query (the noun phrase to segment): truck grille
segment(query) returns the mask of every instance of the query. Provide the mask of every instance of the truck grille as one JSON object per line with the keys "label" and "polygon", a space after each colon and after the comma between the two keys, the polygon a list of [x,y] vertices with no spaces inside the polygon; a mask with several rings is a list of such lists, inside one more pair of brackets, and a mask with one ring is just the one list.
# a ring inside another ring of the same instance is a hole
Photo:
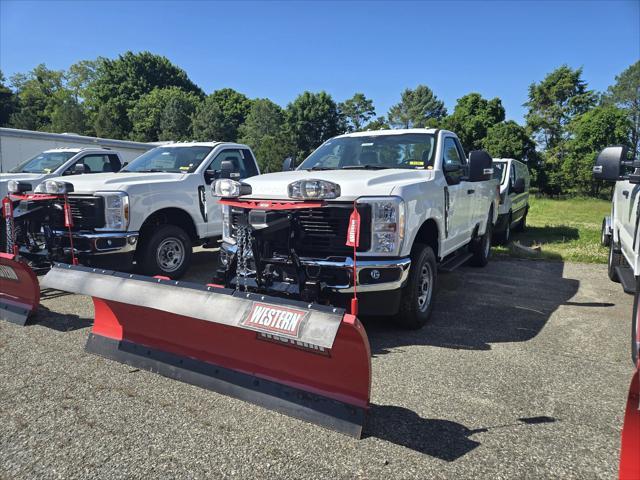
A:
{"label": "truck grille", "polygon": [[[105,222],[104,213],[104,201],[103,197],[89,196],[77,196],[69,195],[68,200],[71,211],[74,224],[74,230],[89,230],[104,227]],[[54,227],[59,228],[64,228],[63,201],[58,201],[60,208],[54,220]]]}
{"label": "truck grille", "polygon": [[[298,221],[291,224],[297,226],[297,241],[294,247],[299,255],[310,256],[316,256],[320,254],[337,255],[352,255],[353,249],[345,245],[349,218],[353,209],[353,204],[339,204],[321,208],[296,210],[292,212]],[[361,218],[360,243],[358,251],[368,251],[370,247],[371,231],[371,209],[369,205],[357,205]],[[232,217],[232,224],[234,231],[240,222],[239,213],[233,212]],[[281,245],[274,245],[278,250],[286,249],[286,242]]]}
{"label": "truck grille", "polygon": [[[338,255],[350,254],[352,248],[345,245],[347,234],[349,218],[353,209],[352,204],[343,206],[334,206],[316,209],[300,210],[298,216],[300,228],[300,244],[297,251],[311,255],[320,252]],[[358,205],[358,211],[361,217],[360,240],[358,251],[367,251],[370,247],[370,235],[371,214],[369,205]]]}

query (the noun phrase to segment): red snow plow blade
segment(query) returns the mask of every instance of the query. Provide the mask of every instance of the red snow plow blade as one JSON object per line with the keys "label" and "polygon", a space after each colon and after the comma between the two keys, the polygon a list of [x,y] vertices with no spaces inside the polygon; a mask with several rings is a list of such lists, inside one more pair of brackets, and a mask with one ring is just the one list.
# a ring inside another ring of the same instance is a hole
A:
{"label": "red snow plow blade", "polygon": [[630,387],[626,409],[622,434],[621,445],[619,476],[620,480],[636,480],[640,478],[640,381],[639,377],[640,373],[640,369],[636,369]]}
{"label": "red snow plow blade", "polygon": [[95,308],[95,322],[85,349],[91,352],[130,365],[244,400],[356,437],[360,437],[369,402],[371,373],[369,343],[364,329],[356,317],[336,308],[235,291],[212,285],[206,286],[62,264],[56,264],[42,281],[44,286],[93,296]]}
{"label": "red snow plow blade", "polygon": [[28,319],[29,315],[37,310],[40,299],[40,289],[36,275],[30,267],[24,263],[16,259],[15,255],[4,253],[0,253],[0,319],[24,326]]}

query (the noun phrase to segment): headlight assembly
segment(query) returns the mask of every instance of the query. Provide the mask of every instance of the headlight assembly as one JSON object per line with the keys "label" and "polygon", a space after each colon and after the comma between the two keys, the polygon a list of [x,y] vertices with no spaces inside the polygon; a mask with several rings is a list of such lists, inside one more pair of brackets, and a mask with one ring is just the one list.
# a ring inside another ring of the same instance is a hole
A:
{"label": "headlight assembly", "polygon": [[35,193],[44,193],[52,195],[62,195],[68,193],[73,192],[73,185],[69,183],[60,181],[48,180],[36,186]]}
{"label": "headlight assembly", "polygon": [[224,198],[235,198],[243,195],[247,195],[251,194],[251,186],[231,179],[226,178],[224,179],[220,179],[215,181],[212,186],[212,195]]}
{"label": "headlight assembly", "polygon": [[96,196],[102,197],[104,200],[105,226],[95,230],[115,230],[126,231],[129,225],[129,196],[124,192],[96,192]]}
{"label": "headlight assembly", "polygon": [[32,185],[28,183],[15,180],[9,180],[7,184],[7,188],[9,193],[17,194],[26,192],[32,189]]}
{"label": "headlight assembly", "polygon": [[405,203],[400,197],[361,197],[356,202],[360,204],[369,204],[371,207],[371,245],[370,252],[373,253],[391,256],[396,256],[400,254],[405,234]]}
{"label": "headlight assembly", "polygon": [[341,194],[339,185],[329,181],[321,180],[309,179],[296,181],[288,185],[288,194],[290,198],[304,200],[329,199],[334,199],[340,197]]}

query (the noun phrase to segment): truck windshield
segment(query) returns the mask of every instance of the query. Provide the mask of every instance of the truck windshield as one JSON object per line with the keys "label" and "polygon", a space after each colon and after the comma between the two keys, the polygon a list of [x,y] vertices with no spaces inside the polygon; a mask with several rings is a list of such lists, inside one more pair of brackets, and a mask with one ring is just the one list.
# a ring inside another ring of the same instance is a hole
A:
{"label": "truck windshield", "polygon": [[405,169],[423,169],[433,166],[433,161],[435,149],[435,138],[433,134],[421,133],[413,134],[399,134],[341,137],[329,140],[313,152],[297,169],[302,170],[324,170],[369,168],[370,169],[398,168]]}
{"label": "truck windshield", "polygon": [[134,160],[120,172],[161,172],[192,173],[209,154],[214,147],[202,146],[182,146],[180,147],[157,147],[145,153]]}
{"label": "truck windshield", "polygon": [[494,161],[493,166],[494,171],[493,176],[494,179],[498,179],[501,185],[503,183],[505,176],[507,162],[498,162]]}
{"label": "truck windshield", "polygon": [[43,173],[45,174],[52,173],[71,158],[77,154],[77,152],[44,152],[20,164],[9,172],[12,173]]}

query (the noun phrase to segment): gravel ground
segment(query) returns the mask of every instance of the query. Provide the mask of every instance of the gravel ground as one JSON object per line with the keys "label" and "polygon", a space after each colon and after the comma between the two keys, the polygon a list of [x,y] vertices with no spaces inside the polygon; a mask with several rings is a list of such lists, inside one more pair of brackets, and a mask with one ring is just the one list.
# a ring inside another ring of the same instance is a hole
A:
{"label": "gravel ground", "polygon": [[[426,328],[416,332],[399,331],[381,320],[365,319],[373,354],[372,405],[363,440],[356,440],[231,398],[87,354],[83,348],[94,315],[90,298],[51,292],[44,296],[40,311],[27,328],[0,323],[0,478],[340,478],[612,478],[616,476],[621,424],[631,371],[628,345],[632,299],[607,278],[605,266],[498,259],[484,269],[463,268],[442,276],[433,318]],[[194,267],[187,280],[204,281],[215,260],[215,253],[200,251],[194,256]]]}

